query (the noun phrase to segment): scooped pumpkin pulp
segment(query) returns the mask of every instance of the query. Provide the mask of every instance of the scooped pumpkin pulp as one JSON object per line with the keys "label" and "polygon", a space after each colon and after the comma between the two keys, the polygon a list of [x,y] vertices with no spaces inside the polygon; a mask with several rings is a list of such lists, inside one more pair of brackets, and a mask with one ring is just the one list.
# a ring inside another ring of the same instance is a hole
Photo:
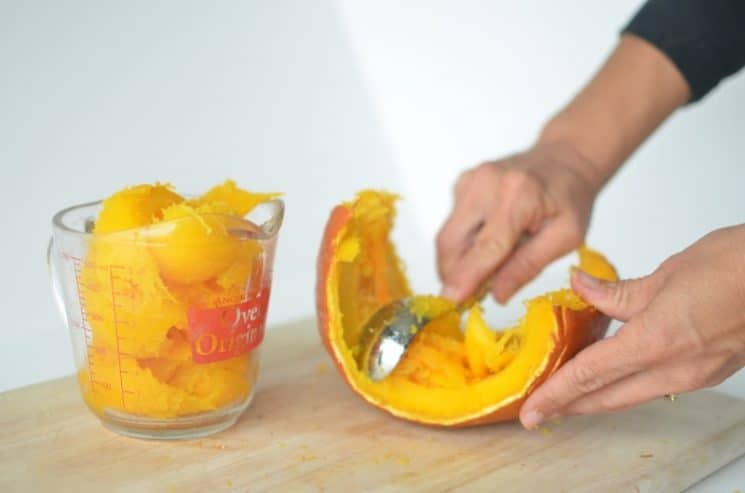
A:
{"label": "scooped pumpkin pulp", "polygon": [[78,375],[86,402],[99,414],[109,410],[157,418],[170,418],[214,410],[244,401],[249,396],[258,371],[258,362],[253,352],[206,363],[195,361],[188,335],[188,312],[194,308],[216,308],[239,303],[254,296],[261,286],[263,264],[261,243],[230,234],[229,228],[247,228],[243,217],[261,202],[274,198],[278,194],[256,194],[240,189],[230,180],[195,199],[185,199],[165,185],[140,185],[122,190],[105,199],[88,242],[88,252],[81,265],[79,284],[82,308],[89,331],[87,338],[87,364]]}

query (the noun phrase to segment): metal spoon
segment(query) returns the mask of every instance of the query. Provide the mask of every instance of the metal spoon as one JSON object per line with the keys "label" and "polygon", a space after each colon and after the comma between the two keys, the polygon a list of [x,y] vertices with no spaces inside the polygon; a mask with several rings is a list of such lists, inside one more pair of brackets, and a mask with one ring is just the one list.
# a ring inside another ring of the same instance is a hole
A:
{"label": "metal spoon", "polygon": [[[397,366],[411,342],[423,327],[433,319],[413,313],[411,308],[416,300],[426,298],[422,296],[411,296],[396,300],[381,307],[364,324],[359,346],[361,349],[357,355],[358,368],[373,381],[379,381],[387,377]],[[482,300],[485,296],[489,289],[491,279],[487,278],[482,284],[474,295],[455,306],[455,311],[459,314],[468,309],[475,303]]]}

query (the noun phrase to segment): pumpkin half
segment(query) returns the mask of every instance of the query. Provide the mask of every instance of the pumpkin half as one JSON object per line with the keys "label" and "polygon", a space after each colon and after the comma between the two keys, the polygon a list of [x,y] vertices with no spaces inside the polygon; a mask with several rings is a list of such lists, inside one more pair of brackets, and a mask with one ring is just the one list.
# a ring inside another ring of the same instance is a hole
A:
{"label": "pumpkin half", "polygon": [[[461,328],[461,317],[449,309],[448,302],[435,297],[416,309],[430,316],[444,313],[425,326],[413,341],[401,362],[390,376],[379,382],[373,382],[359,370],[356,360],[363,324],[382,304],[412,294],[390,236],[394,221],[396,196],[390,193],[367,190],[359,193],[353,201],[334,207],[328,220],[318,256],[316,295],[318,326],[323,343],[342,376],[353,390],[370,403],[398,417],[423,424],[455,427],[482,424],[515,419],[523,402],[531,392],[581,349],[604,336],[609,320],[569,289],[561,289],[527,301],[525,314],[517,325],[503,330],[493,330],[485,324],[480,306],[473,306]],[[602,255],[583,246],[579,251],[579,268],[597,277],[610,280],[618,279],[615,270]]]}

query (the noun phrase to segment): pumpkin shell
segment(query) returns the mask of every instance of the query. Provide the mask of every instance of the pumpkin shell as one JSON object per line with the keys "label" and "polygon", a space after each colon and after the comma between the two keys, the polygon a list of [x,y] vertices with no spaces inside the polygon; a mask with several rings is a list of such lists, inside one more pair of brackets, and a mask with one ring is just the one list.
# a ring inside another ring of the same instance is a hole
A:
{"label": "pumpkin shell", "polygon": [[[358,289],[360,298],[371,296],[360,286],[340,286],[340,266],[350,262],[350,247],[348,239],[364,235],[365,222],[361,218],[361,214],[371,214],[375,221],[386,214],[389,230],[393,221],[395,196],[385,192],[362,191],[354,201],[333,207],[326,225],[317,259],[316,306],[318,329],[321,340],[339,372],[351,389],[371,404],[397,417],[423,424],[448,427],[463,427],[517,419],[522,404],[531,392],[545,381],[562,365],[585,347],[603,337],[610,320],[594,308],[584,303],[575,293],[567,289],[545,295],[541,301],[532,300],[526,303],[528,312],[540,305],[545,306],[547,300],[551,301],[551,329],[544,337],[548,339],[545,350],[535,360],[535,370],[520,382],[511,382],[519,386],[519,390],[476,408],[461,412],[449,410],[447,415],[437,416],[437,409],[421,412],[396,404],[397,395],[377,393],[375,385],[359,373],[344,341],[345,334],[344,319],[349,317],[361,320],[366,318],[342,312],[340,308],[341,296],[355,296],[349,292]],[[598,253],[583,247],[580,251],[580,268],[598,277],[612,280],[617,279],[615,269]],[[386,233],[386,268],[397,272],[403,281],[391,283],[398,296],[382,296],[374,300],[379,307],[399,296],[411,294],[392,244]],[[368,242],[359,240],[355,248],[363,252]],[[469,400],[468,388],[462,392],[462,400]],[[379,229],[380,224],[376,222],[374,227]],[[382,207],[382,213],[374,207]]]}

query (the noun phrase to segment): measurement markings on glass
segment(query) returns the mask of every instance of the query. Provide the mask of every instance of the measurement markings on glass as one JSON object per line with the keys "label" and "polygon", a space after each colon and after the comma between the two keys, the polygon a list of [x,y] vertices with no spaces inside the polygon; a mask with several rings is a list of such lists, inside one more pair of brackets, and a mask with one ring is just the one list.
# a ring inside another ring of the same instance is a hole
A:
{"label": "measurement markings on glass", "polygon": [[114,281],[113,266],[109,266],[109,276],[111,292],[111,299],[113,323],[115,331],[117,358],[119,373],[119,383],[120,383],[122,406],[125,410],[127,408],[125,402],[124,395],[125,395],[124,391],[122,370],[120,348],[119,349],[120,343],[119,329],[117,317],[117,310],[118,306],[115,297]]}
{"label": "measurement markings on glass", "polygon": [[[122,345],[126,344],[128,333],[134,328],[131,320],[126,320],[123,316],[128,310],[130,314],[134,313],[134,306],[135,298],[131,288],[132,278],[131,269],[124,266],[112,265],[108,267],[109,273],[111,303],[112,309],[112,319],[115,332],[117,358],[119,370],[119,381],[122,399],[122,408],[127,409],[125,395],[132,395],[136,393],[125,386],[126,375],[131,372],[123,367],[122,357],[130,356],[134,357],[134,355],[122,349]],[[129,305],[124,304],[129,300]]]}
{"label": "measurement markings on glass", "polygon": [[[72,320],[71,325],[76,329],[80,329],[86,346],[85,354],[91,393],[116,390],[118,385],[122,408],[128,409],[127,397],[137,393],[127,386],[127,378],[133,371],[131,365],[137,357],[127,345],[136,324],[135,318],[130,318],[135,311],[136,298],[131,268],[126,266],[101,264],[62,252],[61,257],[70,263],[74,271],[80,311],[80,320]],[[91,323],[107,327],[109,322],[113,325],[115,346],[111,352],[116,351],[116,374],[107,369],[113,362],[106,359],[113,356],[107,348],[96,348],[95,336]],[[110,309],[110,313],[98,311],[102,308],[98,296],[107,301],[103,306]],[[94,304],[97,310],[91,311]]]}
{"label": "measurement markings on glass", "polygon": [[97,387],[100,386],[107,390],[111,389],[110,383],[98,379],[94,370],[95,366],[94,360],[95,354],[93,350],[93,337],[92,330],[88,322],[89,317],[94,315],[87,313],[85,295],[81,287],[86,287],[81,280],[81,268],[82,258],[68,254],[62,253],[63,258],[69,260],[73,266],[80,308],[80,321],[73,324],[82,330],[83,335],[86,345],[86,359],[89,379],[91,386],[91,392],[97,392]]}

